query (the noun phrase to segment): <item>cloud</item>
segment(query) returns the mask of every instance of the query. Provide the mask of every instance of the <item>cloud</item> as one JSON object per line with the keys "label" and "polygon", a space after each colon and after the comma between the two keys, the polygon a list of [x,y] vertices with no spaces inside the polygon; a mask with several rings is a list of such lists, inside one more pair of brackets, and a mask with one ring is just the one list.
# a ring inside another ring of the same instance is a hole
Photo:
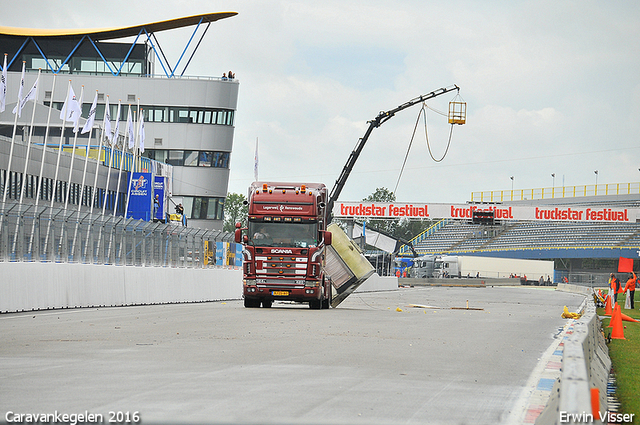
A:
{"label": "cloud", "polygon": [[[54,28],[84,28],[129,25],[207,12],[233,10],[239,15],[213,24],[190,65],[187,74],[216,76],[233,69],[240,83],[229,191],[244,193],[253,176],[253,152],[256,138],[260,139],[260,176],[281,180],[314,180],[332,186],[357,142],[375,115],[437,88],[457,84],[468,107],[467,125],[454,127],[449,150],[443,161],[434,163],[428,152],[423,132],[417,132],[398,187],[398,200],[440,202],[465,202],[472,191],[510,189],[513,175],[515,188],[549,187],[556,173],[555,184],[594,184],[594,170],[599,170],[599,183],[637,181],[640,176],[640,76],[640,2],[602,3],[594,0],[558,2],[552,0],[480,2],[461,0],[423,2],[418,0],[378,1],[234,1],[213,5],[205,0],[97,3],[88,9],[79,1],[56,3],[28,0],[17,5],[8,5],[0,25]],[[380,187],[394,188],[400,174],[420,107],[415,106],[397,114],[381,127],[374,130],[343,191],[342,200],[360,200]],[[443,117],[430,110],[428,130],[434,156],[442,156],[447,146],[450,128]],[[177,60],[193,29],[186,29],[157,34],[170,58]],[[431,108],[445,111],[454,94],[429,101]],[[125,8],[129,13],[114,13]]]}

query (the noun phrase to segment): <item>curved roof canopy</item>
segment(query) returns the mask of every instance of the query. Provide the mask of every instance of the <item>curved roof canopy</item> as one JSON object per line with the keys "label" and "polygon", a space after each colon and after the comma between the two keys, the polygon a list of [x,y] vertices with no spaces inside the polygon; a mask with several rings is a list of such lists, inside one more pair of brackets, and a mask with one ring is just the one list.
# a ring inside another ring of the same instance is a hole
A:
{"label": "curved roof canopy", "polygon": [[57,38],[75,38],[85,36],[89,36],[94,40],[106,40],[122,38],[139,35],[143,28],[149,33],[196,25],[205,22],[212,22],[237,15],[237,12],[218,12],[216,13],[203,14],[180,18],[127,27],[117,28],[89,29],[34,29],[7,27],[0,26],[0,35],[20,37],[40,37]]}

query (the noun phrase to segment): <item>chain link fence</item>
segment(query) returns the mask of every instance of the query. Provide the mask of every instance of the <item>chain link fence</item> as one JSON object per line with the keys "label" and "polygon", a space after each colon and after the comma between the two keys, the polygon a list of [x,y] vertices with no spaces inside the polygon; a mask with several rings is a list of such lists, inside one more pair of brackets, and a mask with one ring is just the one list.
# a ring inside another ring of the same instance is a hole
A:
{"label": "chain link fence", "polygon": [[229,265],[233,266],[236,249],[233,239],[233,233],[219,231],[185,227],[171,223],[149,222],[117,216],[106,216],[43,206],[12,204],[0,210],[0,262],[39,262],[72,263],[129,266],[202,268]]}

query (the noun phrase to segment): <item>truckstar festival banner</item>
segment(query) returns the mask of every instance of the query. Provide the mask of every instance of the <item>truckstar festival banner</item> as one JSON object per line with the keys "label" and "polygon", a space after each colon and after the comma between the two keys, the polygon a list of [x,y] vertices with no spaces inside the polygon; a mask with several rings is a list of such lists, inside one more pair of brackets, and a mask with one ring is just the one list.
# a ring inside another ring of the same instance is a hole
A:
{"label": "truckstar festival banner", "polygon": [[640,215],[640,209],[634,208],[619,209],[602,207],[546,206],[516,206],[494,205],[447,204],[433,203],[424,204],[406,203],[345,202],[344,202],[336,202],[333,209],[334,217],[388,218],[395,218],[462,219],[472,220],[474,211],[480,211],[493,212],[495,220],[559,221],[564,222],[576,221],[589,222],[636,222]]}

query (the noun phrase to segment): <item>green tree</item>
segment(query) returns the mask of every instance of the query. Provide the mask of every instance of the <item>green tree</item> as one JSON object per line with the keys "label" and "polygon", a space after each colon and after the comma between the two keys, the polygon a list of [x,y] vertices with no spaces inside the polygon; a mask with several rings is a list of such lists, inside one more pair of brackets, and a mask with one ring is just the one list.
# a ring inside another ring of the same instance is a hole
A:
{"label": "green tree", "polygon": [[248,206],[245,196],[241,194],[229,193],[225,199],[224,208],[224,222],[223,231],[230,232],[235,232],[235,223],[240,222],[243,226],[243,227],[247,225],[248,211]]}
{"label": "green tree", "polygon": [[[396,229],[399,223],[399,219],[369,219],[365,220],[366,226],[374,230],[380,231],[390,235],[395,236]],[[374,193],[363,199],[364,202],[395,202],[396,198],[395,194],[384,187],[376,188]]]}

